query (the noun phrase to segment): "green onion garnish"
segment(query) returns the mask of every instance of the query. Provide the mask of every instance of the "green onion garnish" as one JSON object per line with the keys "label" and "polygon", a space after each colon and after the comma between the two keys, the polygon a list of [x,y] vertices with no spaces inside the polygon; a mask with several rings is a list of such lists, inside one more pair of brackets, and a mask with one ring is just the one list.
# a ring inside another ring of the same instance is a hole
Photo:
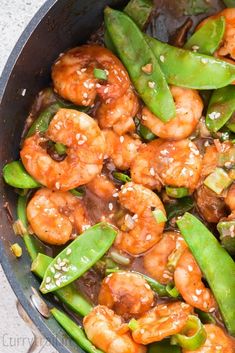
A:
{"label": "green onion garnish", "polygon": [[61,155],[65,154],[67,149],[65,145],[61,143],[55,143],[54,147],[56,151],[59,155]]}
{"label": "green onion garnish", "polygon": [[101,69],[95,68],[94,69],[93,74],[94,72],[94,77],[101,80],[107,80],[107,75],[105,71]]}
{"label": "green onion garnish", "polygon": [[226,172],[221,168],[216,168],[215,171],[210,174],[204,181],[204,185],[206,185],[206,186],[217,194],[221,194],[223,190],[227,188],[232,182],[232,180]]}
{"label": "green onion garnish", "polygon": [[162,210],[158,209],[156,209],[152,211],[152,213],[157,223],[167,222],[165,221],[167,221],[167,217],[165,215]]}
{"label": "green onion garnish", "polygon": [[189,195],[189,190],[187,188],[183,187],[176,188],[174,187],[166,186],[166,188],[165,189],[168,196],[174,198],[181,198]]}

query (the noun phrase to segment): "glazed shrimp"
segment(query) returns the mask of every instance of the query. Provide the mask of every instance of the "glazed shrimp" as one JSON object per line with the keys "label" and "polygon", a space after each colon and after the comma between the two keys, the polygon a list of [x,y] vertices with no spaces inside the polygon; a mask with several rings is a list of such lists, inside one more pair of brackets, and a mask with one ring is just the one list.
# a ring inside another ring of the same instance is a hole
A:
{"label": "glazed shrimp", "polygon": [[83,320],[84,329],[88,338],[96,347],[107,353],[146,353],[146,347],[145,347],[134,342],[129,332],[128,325],[124,324],[122,318],[114,313],[114,312],[105,306],[98,305],[94,308]]}
{"label": "glazed shrimp", "polygon": [[33,231],[41,241],[54,245],[62,245],[69,241],[73,236],[76,230],[79,234],[91,225],[87,217],[85,208],[82,201],[68,192],[54,191],[44,188],[42,188],[36,192],[27,205],[27,218]]}
{"label": "glazed shrimp", "polygon": [[176,108],[176,115],[173,119],[166,123],[163,123],[159,118],[154,115],[145,107],[142,112],[142,124],[149,128],[154,134],[164,139],[176,140],[180,140],[185,138],[191,135],[195,129],[200,119],[202,114],[203,106],[202,100],[199,95],[197,91],[180,87],[172,86],[171,91],[175,102]]}
{"label": "glazed shrimp", "polygon": [[135,126],[133,118],[136,114],[138,110],[139,106],[138,100],[131,87],[130,87],[124,95],[115,100],[106,100],[106,102],[100,105],[100,106],[97,110],[95,115],[98,120],[99,126],[103,129],[110,128],[114,129],[112,130],[119,135],[122,135],[128,132],[132,132],[135,130]]}
{"label": "glazed shrimp", "polygon": [[158,223],[154,217],[152,211],[155,209],[161,210],[165,216],[165,210],[161,201],[157,195],[150,190],[140,185],[129,182],[124,185],[119,193],[119,204],[134,216],[132,218],[133,222],[133,226],[127,231],[120,232],[115,241],[115,246],[121,250],[133,255],[138,255],[146,251],[158,242],[161,238],[164,227],[164,222]]}
{"label": "glazed shrimp", "polygon": [[220,327],[216,325],[212,324],[205,324],[204,327],[206,331],[207,335],[207,338],[205,342],[199,349],[195,350],[191,350],[183,349],[183,353],[234,353],[235,351],[235,344],[230,337],[228,337]]}
{"label": "glazed shrimp", "polygon": [[131,333],[135,342],[146,345],[156,341],[160,341],[166,337],[173,335],[180,332],[186,323],[189,315],[192,311],[192,307],[189,305],[182,302],[173,302],[175,303],[160,304],[155,307],[144,315],[139,319],[137,321],[138,328]]}
{"label": "glazed shrimp", "polygon": [[111,180],[106,176],[102,174],[101,175],[97,175],[93,180],[86,185],[87,188],[95,194],[102,199],[109,199],[113,197],[113,196],[117,191],[117,190]]}
{"label": "glazed shrimp", "polygon": [[227,194],[225,198],[225,202],[226,204],[230,209],[233,214],[235,213],[235,184],[232,184],[229,189]]}
{"label": "glazed shrimp", "polygon": [[173,254],[176,249],[179,257],[187,246],[180,234],[172,231],[163,233],[162,239],[147,253],[144,255],[143,259],[144,267],[148,274],[159,282],[163,284],[167,284],[173,281],[173,273],[172,268],[168,268],[168,262],[170,258],[171,254]]}
{"label": "glazed shrimp", "polygon": [[151,142],[141,149],[140,150],[138,156],[133,163],[131,167],[131,176],[133,181],[137,183],[142,183],[146,186],[152,188],[160,189],[162,184],[175,187],[184,187],[189,188],[192,192],[197,186],[199,181],[202,164],[202,158],[198,149],[192,141],[186,139],[179,141],[167,141],[159,139]]}
{"label": "glazed shrimp", "polygon": [[123,170],[128,170],[131,164],[138,154],[138,150],[141,145],[141,141],[139,139],[135,139],[128,135],[127,134],[120,136],[111,130],[104,130],[103,132],[105,137],[106,143],[106,156],[111,158],[116,168]]}
{"label": "glazed shrimp", "polygon": [[51,189],[55,189],[64,191],[72,189],[87,183],[92,180],[95,176],[101,172],[105,148],[105,140],[96,122],[90,117],[84,113],[74,110],[64,109],[60,109],[50,123],[45,137],[55,142],[61,143],[67,146],[66,157],[63,161],[57,162],[48,155],[46,150],[42,145],[46,140],[38,134],[33,135],[25,140],[22,149],[20,153],[22,161],[26,169],[37,181]]}
{"label": "glazed shrimp", "polygon": [[174,279],[175,285],[178,290],[186,302],[191,305],[201,310],[206,312],[210,312],[215,310],[216,304],[215,300],[210,290],[211,289],[206,288],[202,280],[202,273],[196,261],[190,251],[187,248],[183,253],[178,262],[174,274]]}
{"label": "glazed shrimp", "polygon": [[99,304],[104,305],[113,310],[119,315],[123,316],[125,318],[138,317],[140,316],[150,309],[154,302],[154,294],[147,282],[141,275],[134,273],[125,271],[111,274],[104,279],[102,283],[100,291],[98,300]]}
{"label": "glazed shrimp", "polygon": [[209,20],[212,19],[216,19],[220,17],[224,17],[225,18],[225,22],[226,24],[224,37],[219,49],[216,51],[215,55],[221,57],[225,57],[230,56],[234,61],[235,59],[235,43],[234,39],[235,33],[235,8],[227,8],[216,14],[207,18],[203,21],[202,21],[198,27],[199,28]]}
{"label": "glazed shrimp", "polygon": [[[52,67],[52,78],[55,90],[61,96],[77,105],[89,106],[93,104],[97,95],[103,100],[112,99],[116,99],[122,96],[126,92],[130,85],[130,79],[124,67],[117,57],[110,51],[103,47],[95,45],[84,45],[70,50],[60,56]],[[95,67],[106,71],[107,79],[102,82],[94,76],[94,71]]]}

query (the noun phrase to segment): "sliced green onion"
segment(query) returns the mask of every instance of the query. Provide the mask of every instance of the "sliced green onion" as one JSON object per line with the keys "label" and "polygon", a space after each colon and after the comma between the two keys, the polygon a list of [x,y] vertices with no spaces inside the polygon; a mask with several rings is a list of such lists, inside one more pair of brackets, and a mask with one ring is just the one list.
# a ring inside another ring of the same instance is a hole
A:
{"label": "sliced green onion", "polygon": [[179,297],[179,293],[180,294],[177,289],[173,284],[167,284],[166,286],[166,290],[171,297],[175,298]]}
{"label": "sliced green onion", "polygon": [[70,190],[70,193],[74,195],[75,196],[80,197],[84,196],[85,192],[86,191],[82,188],[78,188]]}
{"label": "sliced green onion", "polygon": [[56,151],[59,155],[61,155],[65,154],[67,149],[65,145],[61,143],[55,143],[54,147]]}
{"label": "sliced green onion", "polygon": [[23,165],[21,161],[14,161],[7,164],[3,167],[3,177],[6,183],[14,187],[19,189],[34,188],[38,188],[40,185],[35,179],[28,174]]}
{"label": "sliced green onion", "polygon": [[115,262],[121,265],[122,265],[126,266],[130,264],[130,259],[128,257],[121,254],[115,251],[111,251],[110,256]]}
{"label": "sliced green onion", "polygon": [[167,185],[165,189],[168,196],[174,198],[182,198],[189,195],[189,191],[188,188],[182,187],[177,188],[168,186]]}
{"label": "sliced green onion", "polygon": [[129,321],[128,326],[131,330],[132,331],[134,331],[138,329],[139,327],[138,321],[133,318]]}
{"label": "sliced green onion", "polygon": [[158,209],[156,209],[152,211],[152,213],[155,219],[158,224],[164,222],[168,221],[167,220],[166,216],[165,215],[162,210]]}
{"label": "sliced green onion", "polygon": [[233,146],[230,148],[225,152],[220,152],[218,155],[218,166],[221,167],[225,167],[229,169],[234,167],[235,165],[235,147]]}
{"label": "sliced green onion", "polygon": [[100,69],[98,68],[94,68],[93,74],[94,72],[94,77],[101,80],[107,80],[107,75],[105,71],[105,70]]}
{"label": "sliced green onion", "polygon": [[217,224],[217,228],[220,234],[220,239],[221,243],[226,250],[232,255],[235,255],[235,220],[233,221],[222,221]]}
{"label": "sliced green onion", "polygon": [[232,182],[232,180],[226,172],[221,168],[216,168],[215,171],[210,174],[204,181],[204,185],[206,185],[206,186],[217,194],[221,194],[223,190],[225,190]]}
{"label": "sliced green onion", "polygon": [[[199,318],[195,316],[191,315],[190,315],[187,321],[185,326],[181,332],[181,333],[173,335],[172,337],[172,341],[173,345],[175,343],[187,350],[195,350],[199,348],[205,343],[207,336],[205,329],[202,324]],[[193,336],[192,334],[192,329],[194,332]]]}
{"label": "sliced green onion", "polygon": [[123,173],[119,172],[113,172],[112,174],[114,178],[118,180],[119,181],[126,183],[126,182],[130,182],[131,180],[131,178],[127,175]]}
{"label": "sliced green onion", "polygon": [[209,314],[211,313],[201,311],[200,309],[194,308],[195,312],[196,313],[203,324],[215,324],[216,322],[216,321],[212,315],[213,314]]}

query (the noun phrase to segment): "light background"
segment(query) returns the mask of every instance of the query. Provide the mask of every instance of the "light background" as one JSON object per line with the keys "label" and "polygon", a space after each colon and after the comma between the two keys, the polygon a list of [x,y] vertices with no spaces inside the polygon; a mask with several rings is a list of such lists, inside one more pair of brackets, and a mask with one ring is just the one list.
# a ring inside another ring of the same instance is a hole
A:
{"label": "light background", "polygon": [[[37,330],[35,331],[36,341],[31,328],[22,320],[17,311],[16,306],[16,298],[0,266],[0,353],[56,353],[57,351],[41,336]],[[18,38],[30,20],[36,12],[45,1],[46,0],[0,0],[0,73],[2,73],[6,61]],[[30,347],[34,339],[36,343],[35,348]]]}

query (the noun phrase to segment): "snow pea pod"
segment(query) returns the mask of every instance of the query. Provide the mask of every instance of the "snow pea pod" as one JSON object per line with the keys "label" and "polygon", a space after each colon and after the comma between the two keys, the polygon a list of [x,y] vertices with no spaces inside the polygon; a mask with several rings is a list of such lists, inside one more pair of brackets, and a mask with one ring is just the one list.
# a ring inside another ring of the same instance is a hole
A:
{"label": "snow pea pod", "polygon": [[[77,314],[84,316],[88,314],[92,310],[92,306],[78,291],[75,285],[72,283],[59,289],[55,292],[56,297],[57,297],[70,309]],[[52,263],[53,259],[49,256],[45,255],[41,253],[38,253],[31,266],[31,271],[40,278],[42,279],[49,265]]]}
{"label": "snow pea pod", "polygon": [[230,8],[234,8],[235,6],[235,0],[223,0],[223,1],[226,6],[226,7]]}
{"label": "snow pea pod", "polygon": [[159,61],[160,66],[166,78],[168,83],[178,86],[195,89],[217,89],[228,85],[235,80],[235,66],[226,62],[210,56],[175,47],[165,43],[163,43],[154,38],[144,35],[146,40],[152,49],[155,56]]}
{"label": "snow pea pod", "polygon": [[225,21],[224,17],[219,17],[221,18],[208,20],[204,25],[191,36],[184,46],[184,49],[193,50],[197,51],[200,53],[208,55],[213,55],[219,46],[223,38],[225,30]]}
{"label": "snow pea pod", "polygon": [[153,9],[153,1],[151,0],[130,0],[126,6],[123,11],[130,17],[131,17],[133,21],[137,24],[140,29],[144,28],[148,20]]}
{"label": "snow pea pod", "polygon": [[5,165],[3,169],[3,177],[6,183],[16,188],[25,189],[36,188],[40,186],[40,184],[27,173],[22,164],[21,161],[14,161]]}
{"label": "snow pea pod", "polygon": [[235,255],[235,231],[234,233],[235,227],[235,221],[233,220],[229,221],[221,221],[217,224],[217,228],[220,234],[220,237],[221,243],[226,250],[232,255]]}
{"label": "snow pea pod", "polygon": [[40,287],[41,292],[45,294],[46,293],[54,291],[67,285],[81,276],[97,262],[106,252],[111,246],[117,234],[113,227],[108,224],[103,222],[87,229],[83,234],[79,236],[63,250],[61,251],[48,267],[44,275],[42,283]]}
{"label": "snow pea pod", "polygon": [[[157,60],[149,46],[145,40],[143,34],[134,22],[124,13],[107,7],[104,12],[105,25],[121,59],[129,74],[136,89],[148,108],[165,123],[175,116],[175,104],[169,88]],[[150,64],[152,70],[148,73],[144,72],[143,69],[148,64]]]}
{"label": "snow pea pod", "polygon": [[[230,86],[225,87],[215,90],[212,95],[209,104],[206,116],[206,124],[208,129],[213,132],[217,132],[221,128],[228,122],[232,115],[235,109],[235,86],[230,85]],[[227,126],[229,127],[229,122]]]}
{"label": "snow pea pod", "polygon": [[102,351],[98,349],[90,342],[85,334],[84,330],[79,326],[64,313],[56,308],[54,308],[50,310],[52,314],[56,320],[63,328],[72,339],[83,349],[87,352],[90,353],[103,353]]}
{"label": "snow pea pod", "polygon": [[214,235],[206,228],[204,224],[191,214],[187,213],[180,219],[176,222],[183,237],[184,238],[204,275],[214,295],[219,307],[226,326],[231,335],[235,335],[235,263],[228,253],[226,251],[220,244]]}
{"label": "snow pea pod", "polygon": [[182,351],[181,347],[177,346],[178,345],[173,345],[170,343],[170,339],[164,339],[164,340],[150,344],[148,349],[147,353],[181,353]]}

